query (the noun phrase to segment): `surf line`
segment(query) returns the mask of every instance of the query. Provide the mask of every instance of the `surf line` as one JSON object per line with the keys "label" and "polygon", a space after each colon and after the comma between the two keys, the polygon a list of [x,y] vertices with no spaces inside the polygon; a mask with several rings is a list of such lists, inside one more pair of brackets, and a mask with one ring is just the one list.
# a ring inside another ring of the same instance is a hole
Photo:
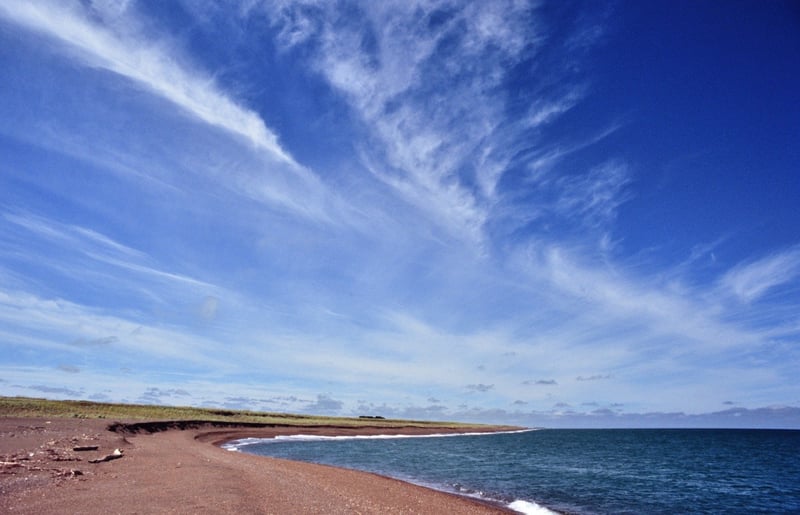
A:
{"label": "surf line", "polygon": [[334,436],[301,434],[291,435],[277,435],[272,437],[256,438],[244,438],[224,443],[219,447],[231,451],[240,451],[242,447],[263,443],[274,442],[299,442],[322,441],[364,440],[383,439],[435,438],[469,436],[484,436],[504,434],[513,434],[538,431],[538,428],[524,428],[517,430],[486,432],[448,433],[420,434],[346,435],[338,435]]}

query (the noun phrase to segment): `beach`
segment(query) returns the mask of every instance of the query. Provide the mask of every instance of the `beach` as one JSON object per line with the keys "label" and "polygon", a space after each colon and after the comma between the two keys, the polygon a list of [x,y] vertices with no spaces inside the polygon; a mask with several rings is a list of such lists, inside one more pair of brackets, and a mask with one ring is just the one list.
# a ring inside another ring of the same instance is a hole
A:
{"label": "beach", "polygon": [[118,425],[112,432],[109,420],[50,418],[0,418],[0,512],[27,514],[81,513],[88,514],[181,513],[327,513],[434,513],[467,514],[509,513],[507,509],[373,474],[319,465],[255,456],[223,449],[218,445],[234,439],[292,434],[346,435],[351,434],[428,434],[455,431],[451,428],[424,427],[375,428],[272,426],[202,422],[157,422]]}

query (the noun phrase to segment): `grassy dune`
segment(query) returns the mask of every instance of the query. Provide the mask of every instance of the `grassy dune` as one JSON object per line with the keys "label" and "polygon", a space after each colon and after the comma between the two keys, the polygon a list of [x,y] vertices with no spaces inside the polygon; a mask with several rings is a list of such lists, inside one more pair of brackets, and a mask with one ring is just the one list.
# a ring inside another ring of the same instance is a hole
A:
{"label": "grassy dune", "polygon": [[418,427],[482,428],[491,427],[487,425],[452,422],[415,421],[410,420],[345,417],[333,417],[207,408],[108,403],[102,403],[86,401],[61,401],[22,397],[0,397],[0,417],[52,417],[105,419],[131,421],[168,421],[191,420],[259,423],[268,424],[308,426],[389,427],[411,426]]}

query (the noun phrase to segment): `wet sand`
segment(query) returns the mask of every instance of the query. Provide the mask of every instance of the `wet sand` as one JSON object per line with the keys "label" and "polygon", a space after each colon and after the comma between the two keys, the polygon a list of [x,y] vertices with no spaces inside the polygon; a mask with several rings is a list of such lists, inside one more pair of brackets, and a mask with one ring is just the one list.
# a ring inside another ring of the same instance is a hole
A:
{"label": "wet sand", "polygon": [[[218,445],[230,439],[273,436],[279,434],[429,434],[453,430],[432,428],[370,428],[316,427],[312,428],[236,426],[196,422],[139,424],[110,431],[106,420],[16,418],[0,418],[0,513],[39,514],[71,513],[94,514],[170,513],[175,514],[222,513],[259,513],[282,514],[424,513],[473,514],[508,513],[506,509],[369,473],[250,455],[221,449]],[[89,461],[111,456],[117,448],[123,455],[97,464]]]}

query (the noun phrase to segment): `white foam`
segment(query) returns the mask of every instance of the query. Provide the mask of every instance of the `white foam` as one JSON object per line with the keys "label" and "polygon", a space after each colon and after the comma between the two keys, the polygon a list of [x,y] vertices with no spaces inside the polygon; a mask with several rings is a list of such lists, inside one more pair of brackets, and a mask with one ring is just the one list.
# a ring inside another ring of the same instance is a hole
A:
{"label": "white foam", "polygon": [[425,438],[450,437],[453,436],[474,436],[484,433],[471,433],[451,434],[446,434],[410,435],[404,435],[400,434],[396,435],[387,434],[383,435],[339,435],[335,436],[313,435],[300,434],[294,435],[279,435],[269,440],[288,441],[327,441],[359,440],[394,439]]}
{"label": "white foam", "polygon": [[473,436],[484,436],[500,434],[513,434],[538,430],[534,428],[508,431],[488,432],[451,433],[429,434],[418,434],[414,435],[404,434],[352,435],[327,436],[323,435],[295,434],[297,435],[278,435],[274,437],[264,438],[248,438],[232,441],[222,445],[222,448],[232,451],[239,451],[241,447],[250,445],[275,441],[289,442],[328,441],[381,439],[433,438],[444,437]]}
{"label": "white foam", "polygon": [[532,431],[536,429],[524,429],[520,430],[493,432],[478,432],[456,433],[420,434],[389,434],[367,435],[342,435],[332,436],[296,434],[298,435],[279,435],[266,440],[297,441],[336,440],[355,440],[378,439],[397,439],[420,438],[435,438],[448,437],[471,436],[484,436],[500,434],[508,434]]}
{"label": "white foam", "polygon": [[241,447],[261,443],[268,439],[262,438],[243,438],[245,439],[234,440],[221,445],[221,448],[231,451],[239,451]]}
{"label": "white foam", "polygon": [[510,509],[528,515],[556,515],[556,512],[552,511],[533,502],[521,500],[516,500],[508,505]]}

